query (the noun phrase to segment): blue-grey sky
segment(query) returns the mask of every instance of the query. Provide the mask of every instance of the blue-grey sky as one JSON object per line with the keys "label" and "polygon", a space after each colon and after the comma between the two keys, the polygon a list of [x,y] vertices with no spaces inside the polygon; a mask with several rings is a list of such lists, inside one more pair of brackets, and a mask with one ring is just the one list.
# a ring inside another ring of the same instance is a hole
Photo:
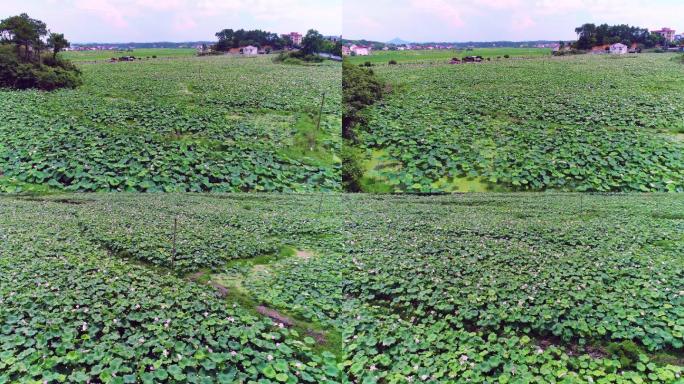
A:
{"label": "blue-grey sky", "polygon": [[653,30],[668,26],[680,33],[684,30],[684,0],[369,0],[343,0],[343,31],[346,38],[364,38],[377,41],[387,41],[396,37],[411,41],[450,41],[543,40],[576,39],[574,28],[586,22],[635,25]]}
{"label": "blue-grey sky", "polygon": [[215,40],[214,33],[224,28],[260,29],[278,33],[301,32],[313,28],[325,35],[338,35],[342,33],[342,0],[1,0],[0,19],[25,12],[31,16],[47,23],[49,29],[62,33],[72,42],[141,42]]}

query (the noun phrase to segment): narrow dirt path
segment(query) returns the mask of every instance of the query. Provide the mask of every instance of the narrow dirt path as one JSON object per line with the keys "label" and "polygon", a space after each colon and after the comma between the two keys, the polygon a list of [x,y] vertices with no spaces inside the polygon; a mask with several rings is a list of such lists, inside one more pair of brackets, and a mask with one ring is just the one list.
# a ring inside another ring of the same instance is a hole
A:
{"label": "narrow dirt path", "polygon": [[[255,299],[252,294],[242,287],[242,280],[257,275],[263,277],[268,275],[271,271],[269,264],[255,264],[251,268],[242,278],[224,278],[220,275],[213,275],[207,271],[199,271],[189,275],[185,278],[196,283],[209,285],[213,288],[221,298],[227,299],[232,296],[241,295],[246,295],[251,297],[255,302],[252,309],[259,314],[267,317],[287,328],[300,328],[306,336],[313,338],[318,344],[323,345],[328,342],[325,332],[320,331],[313,329],[311,325],[303,321],[300,321],[262,303],[257,304]],[[296,258],[305,261],[311,260],[315,255],[313,252],[306,250],[295,250],[293,255],[287,258]]]}

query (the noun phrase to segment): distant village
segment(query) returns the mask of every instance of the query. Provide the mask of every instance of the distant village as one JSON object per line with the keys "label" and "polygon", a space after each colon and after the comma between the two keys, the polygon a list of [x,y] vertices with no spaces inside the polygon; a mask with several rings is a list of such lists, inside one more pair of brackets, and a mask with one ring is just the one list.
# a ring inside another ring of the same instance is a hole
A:
{"label": "distant village", "polygon": [[[170,42],[144,43],[96,43],[80,44],[75,43],[63,50],[67,51],[131,51],[135,49],[152,48],[171,48],[186,49],[191,48],[200,51],[208,51],[215,42],[213,41],[199,41],[195,42],[172,43]],[[230,53],[253,54],[265,53],[269,46],[257,47],[248,45],[243,47],[239,47],[237,50],[233,49]],[[293,45],[287,48],[293,49],[301,45],[304,35],[298,32],[291,32],[279,35],[284,38],[289,38]],[[342,36],[333,36],[324,36],[325,40],[335,43],[341,41]]]}
{"label": "distant village", "polygon": [[[357,43],[343,40],[342,36],[324,36],[324,39],[334,43],[342,42],[341,56],[369,56],[375,51],[435,50],[490,48],[504,47],[553,49],[554,54],[560,54],[573,49],[573,41],[545,42],[524,42],[520,43],[506,42],[474,43],[403,43],[399,44],[372,42]],[[79,51],[91,51],[100,50],[123,51],[144,48],[196,48],[199,54],[211,52],[212,41],[201,42],[171,43],[128,43],[106,44],[74,44],[64,50]],[[638,43],[624,44],[619,42],[612,44],[603,44],[592,47],[589,51],[594,54],[618,54],[637,53],[641,52],[642,47]],[[660,48],[670,51],[684,51],[684,34],[677,34],[674,29],[666,27],[651,32],[662,36],[669,44]],[[228,54],[255,55],[269,53],[272,47],[248,45],[229,49]],[[295,31],[279,35],[293,44],[285,49],[295,49],[302,44],[303,34]]]}
{"label": "distant village", "polygon": [[[403,43],[399,44],[393,43],[366,42],[362,43],[346,42],[342,48],[342,56],[369,56],[375,51],[433,50],[467,49],[508,47],[523,48],[540,48],[551,49],[555,53],[573,50],[573,41],[547,42],[523,42],[519,43],[509,42],[467,43]],[[676,34],[675,30],[668,27],[664,27],[650,32],[662,36],[668,44],[658,46],[658,48],[669,51],[684,51],[684,34]],[[589,53],[600,54],[606,53],[615,54],[640,53],[642,48],[638,43],[623,44],[619,42],[612,44],[603,44],[592,47]]]}

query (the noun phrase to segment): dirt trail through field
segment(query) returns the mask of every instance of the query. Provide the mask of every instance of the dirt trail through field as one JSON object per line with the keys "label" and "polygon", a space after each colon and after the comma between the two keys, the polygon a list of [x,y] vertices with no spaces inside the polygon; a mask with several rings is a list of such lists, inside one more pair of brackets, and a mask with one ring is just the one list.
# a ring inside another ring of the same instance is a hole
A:
{"label": "dirt trail through field", "polygon": [[297,250],[296,252],[296,256],[301,259],[307,261],[311,259],[314,256],[312,252],[303,250]]}
{"label": "dirt trail through field", "polygon": [[[208,285],[214,289],[221,298],[228,299],[233,295],[246,295],[253,298],[249,299],[254,301],[254,305],[252,309],[259,314],[267,317],[287,328],[297,327],[302,329],[305,335],[311,337],[319,344],[326,344],[327,338],[325,333],[314,329],[305,322],[296,320],[296,319],[268,306],[266,303],[256,303],[256,298],[242,286],[242,281],[249,277],[259,276],[259,278],[264,278],[272,272],[269,264],[254,264],[247,274],[241,277],[232,277],[228,278],[222,275],[213,275],[207,271],[199,271],[187,276],[187,279],[194,282]],[[311,260],[315,255],[313,252],[305,250],[295,250],[293,255],[288,258],[296,258],[305,261]]]}

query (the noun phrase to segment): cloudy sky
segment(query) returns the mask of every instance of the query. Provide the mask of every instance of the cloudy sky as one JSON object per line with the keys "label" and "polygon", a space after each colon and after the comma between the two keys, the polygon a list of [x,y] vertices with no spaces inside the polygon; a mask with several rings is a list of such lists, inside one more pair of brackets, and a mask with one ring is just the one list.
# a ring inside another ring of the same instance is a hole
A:
{"label": "cloudy sky", "polygon": [[586,22],[635,25],[653,30],[666,26],[676,29],[678,33],[684,29],[684,0],[371,0],[344,0],[343,32],[346,38],[365,38],[378,41],[387,41],[396,37],[411,41],[447,41],[544,40],[575,39],[574,28]]}
{"label": "cloudy sky", "polygon": [[214,33],[224,28],[262,29],[278,33],[296,31],[304,34],[311,27],[326,35],[338,35],[342,33],[342,0],[0,0],[0,18],[23,13],[46,22],[51,30],[63,33],[71,42],[132,42],[214,40]]}

